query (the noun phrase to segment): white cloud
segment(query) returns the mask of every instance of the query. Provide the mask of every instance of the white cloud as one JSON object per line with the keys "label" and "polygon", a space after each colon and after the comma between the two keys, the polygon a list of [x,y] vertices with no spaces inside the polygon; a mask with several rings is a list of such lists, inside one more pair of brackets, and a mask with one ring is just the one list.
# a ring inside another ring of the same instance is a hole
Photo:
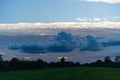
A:
{"label": "white cloud", "polygon": [[105,17],[95,17],[91,18],[83,17],[79,17],[75,18],[76,21],[83,22],[119,22],[120,20],[120,16],[107,16]]}
{"label": "white cloud", "polygon": [[[16,35],[14,36],[19,35],[47,35],[54,34],[58,31],[66,29],[74,29],[72,28],[77,29],[87,28],[85,29],[89,28],[90,29],[97,28],[95,29],[100,28],[104,29],[102,28],[107,28],[120,29],[120,22],[109,22],[111,21],[107,22],[109,21],[103,22],[98,22],[100,21],[96,22],[95,21],[93,22],[62,22],[46,23],[27,23],[21,24],[23,23],[9,24],[0,24],[0,35]],[[97,18],[96,20],[98,20]]]}
{"label": "white cloud", "polygon": [[[10,30],[11,31],[16,30],[29,29],[33,29],[38,28],[36,29],[43,28],[64,28],[62,29],[67,28],[89,28],[87,27],[92,28],[120,28],[120,22],[104,21],[106,22],[61,22],[47,23],[26,23],[22,24],[24,23],[9,24],[0,24],[0,31]],[[99,20],[99,18],[95,18],[95,20]],[[110,26],[107,26],[108,25]]]}
{"label": "white cloud", "polygon": [[102,19],[98,18],[94,18],[93,17],[94,21],[100,21]]}
{"label": "white cloud", "polygon": [[93,18],[89,18],[85,17],[81,18],[77,17],[76,20],[80,22],[104,22],[108,21],[108,18],[104,17],[104,18],[97,17]]}
{"label": "white cloud", "polygon": [[93,2],[99,2],[110,3],[111,4],[120,3],[120,0],[86,0],[84,1]]}
{"label": "white cloud", "polygon": [[84,22],[89,22],[89,19],[87,17],[81,18],[77,17],[79,18],[76,18],[77,21]]}

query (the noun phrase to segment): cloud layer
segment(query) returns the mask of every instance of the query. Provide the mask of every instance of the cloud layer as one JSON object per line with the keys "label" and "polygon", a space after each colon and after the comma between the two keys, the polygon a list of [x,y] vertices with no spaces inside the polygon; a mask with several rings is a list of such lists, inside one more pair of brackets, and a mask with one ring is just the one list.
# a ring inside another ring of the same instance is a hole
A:
{"label": "cloud layer", "polygon": [[102,43],[104,47],[115,46],[120,46],[120,40],[114,40],[112,41],[102,42]]}
{"label": "cloud layer", "polygon": [[75,36],[74,36],[69,33],[63,32],[64,31],[60,32],[59,32],[56,37],[51,40],[53,41],[49,41],[48,44],[44,45],[42,45],[39,43],[32,43],[34,42],[25,43],[21,45],[16,45],[16,44],[9,47],[9,49],[22,51],[22,52],[35,54],[42,53],[55,52],[59,52],[57,53],[62,52],[70,52],[74,50],[76,48],[78,48],[82,51],[86,51],[84,50],[91,51],[97,51],[101,50],[101,43],[96,40],[95,37],[91,36],[92,35],[87,35],[87,36],[78,40],[77,40]]}
{"label": "cloud layer", "polygon": [[58,33],[58,34],[55,38],[54,37],[52,41],[49,41],[49,43],[45,45],[42,46],[41,44],[31,43],[33,42],[25,43],[22,45],[16,45],[16,44],[9,47],[9,49],[15,50],[19,50],[26,53],[36,53],[34,54],[40,53],[55,52],[68,52],[73,50],[77,45],[75,40],[73,36],[71,34],[61,31],[63,32]]}
{"label": "cloud layer", "polygon": [[[113,31],[112,29],[120,30],[120,22],[93,22],[95,23],[89,22],[55,22],[53,23],[24,23],[8,24],[0,24],[0,35],[7,35],[12,36],[16,35],[14,36],[23,35],[56,35],[58,32],[63,31],[69,32],[74,35],[79,34],[93,34],[91,35],[98,34],[113,34],[117,32],[113,32],[116,30]],[[100,18],[96,18],[94,19],[98,21],[99,19]],[[97,33],[101,30],[102,32],[103,33],[99,32],[101,33]],[[103,32],[102,30],[103,28]],[[111,28],[111,32],[110,30]]]}
{"label": "cloud layer", "polygon": [[[89,18],[85,17],[83,18],[75,18],[79,20],[80,19],[84,20],[82,21],[84,22],[61,22],[47,23],[23,23],[9,24],[0,24],[0,29],[3,30],[12,30],[10,31],[15,30],[29,29],[40,28],[64,28],[62,29],[69,28],[120,28],[119,25],[120,27],[120,22],[91,22],[93,23],[89,22],[85,22],[83,21],[88,21]],[[99,20],[101,19],[99,18],[93,18],[98,21]],[[120,18],[118,17],[112,17],[115,18]]]}
{"label": "cloud layer", "polygon": [[46,48],[43,46],[42,45],[30,42],[26,42],[28,43],[24,43],[23,45],[16,45],[16,44],[9,47],[9,49],[15,50],[19,50],[26,53],[32,53],[30,54],[35,53],[33,54],[42,53],[46,53]]}
{"label": "cloud layer", "polygon": [[108,16],[104,17],[95,17],[91,18],[87,17],[78,17],[77,16],[76,21],[83,22],[119,22],[120,21],[120,17],[118,16]]}

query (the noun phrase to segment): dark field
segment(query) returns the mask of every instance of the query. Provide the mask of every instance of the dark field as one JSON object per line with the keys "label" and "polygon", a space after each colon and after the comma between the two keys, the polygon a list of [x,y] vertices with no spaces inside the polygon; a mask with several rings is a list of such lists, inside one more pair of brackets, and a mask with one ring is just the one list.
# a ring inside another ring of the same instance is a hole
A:
{"label": "dark field", "polygon": [[0,80],[120,80],[120,68],[108,68],[92,67],[70,67],[66,68],[52,68],[54,69],[47,68],[49,69],[36,70],[20,71],[3,72],[0,72]]}

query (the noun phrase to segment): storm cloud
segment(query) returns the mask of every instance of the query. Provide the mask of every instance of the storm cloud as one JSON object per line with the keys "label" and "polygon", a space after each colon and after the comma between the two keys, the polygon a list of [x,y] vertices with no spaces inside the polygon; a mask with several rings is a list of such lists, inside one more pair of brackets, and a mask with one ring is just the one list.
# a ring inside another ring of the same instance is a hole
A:
{"label": "storm cloud", "polygon": [[82,37],[78,40],[75,35],[74,37],[72,34],[62,31],[63,32],[60,32],[51,40],[46,44],[42,45],[44,44],[41,45],[39,41],[39,43],[35,43],[31,42],[23,43],[22,45],[18,45],[14,44],[16,45],[11,45],[9,48],[9,49],[21,51],[27,53],[36,54],[43,53],[56,52],[60,53],[58,52],[70,52],[74,50],[76,48],[78,48],[82,51],[87,51],[85,50],[90,51],[98,51],[102,49],[102,44],[96,40],[96,38],[90,35],[88,35],[84,37]]}
{"label": "storm cloud", "polygon": [[9,49],[15,50],[19,50],[26,53],[32,53],[30,54],[35,53],[33,54],[42,53],[46,53],[46,49],[44,45],[43,47],[42,45],[29,42],[25,43],[24,44],[20,46],[21,45],[12,45]]}
{"label": "storm cloud", "polygon": [[120,40],[112,40],[114,41],[110,41],[102,42],[103,47],[116,46],[120,46]]}
{"label": "storm cloud", "polygon": [[21,45],[16,45],[16,44],[9,47],[9,49],[15,50],[19,50],[23,52],[30,53],[35,53],[33,54],[40,53],[55,52],[68,52],[73,50],[76,46],[77,45],[74,37],[70,34],[62,31],[63,32],[58,33],[56,37],[54,37],[51,41],[50,40],[48,44],[44,45],[40,45],[40,42],[39,44],[31,42],[28,42]]}
{"label": "storm cloud", "polygon": [[77,45],[76,41],[74,37],[75,36],[73,36],[69,33],[63,32],[63,31],[59,33],[58,34],[54,39],[53,38],[52,45],[51,43],[48,47],[48,51],[57,52],[68,52],[73,50]]}
{"label": "storm cloud", "polygon": [[83,43],[83,46],[80,47],[83,47],[79,50],[84,51],[86,50],[91,51],[98,51],[102,49],[102,44],[96,40],[93,36],[89,35],[87,35],[86,38],[86,44]]}

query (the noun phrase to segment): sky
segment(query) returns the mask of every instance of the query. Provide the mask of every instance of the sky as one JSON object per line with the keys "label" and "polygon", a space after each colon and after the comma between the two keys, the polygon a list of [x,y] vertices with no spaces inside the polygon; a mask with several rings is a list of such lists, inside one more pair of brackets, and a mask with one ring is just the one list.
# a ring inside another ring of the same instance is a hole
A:
{"label": "sky", "polygon": [[111,56],[111,57],[120,55],[120,22],[120,0],[0,0],[0,41],[0,54],[4,52],[4,57],[5,59],[9,59],[13,57],[20,57],[21,59],[24,57],[29,57],[35,59],[40,58],[47,61],[53,61],[57,60],[57,57],[61,56],[65,56],[70,57],[71,62],[72,61],[89,62],[99,58],[100,59],[104,57],[105,56]]}
{"label": "sky", "polygon": [[29,23],[42,22],[46,23],[53,22],[74,22],[78,21],[83,22],[102,22],[107,21],[120,22],[120,0],[0,0],[0,23]]}

